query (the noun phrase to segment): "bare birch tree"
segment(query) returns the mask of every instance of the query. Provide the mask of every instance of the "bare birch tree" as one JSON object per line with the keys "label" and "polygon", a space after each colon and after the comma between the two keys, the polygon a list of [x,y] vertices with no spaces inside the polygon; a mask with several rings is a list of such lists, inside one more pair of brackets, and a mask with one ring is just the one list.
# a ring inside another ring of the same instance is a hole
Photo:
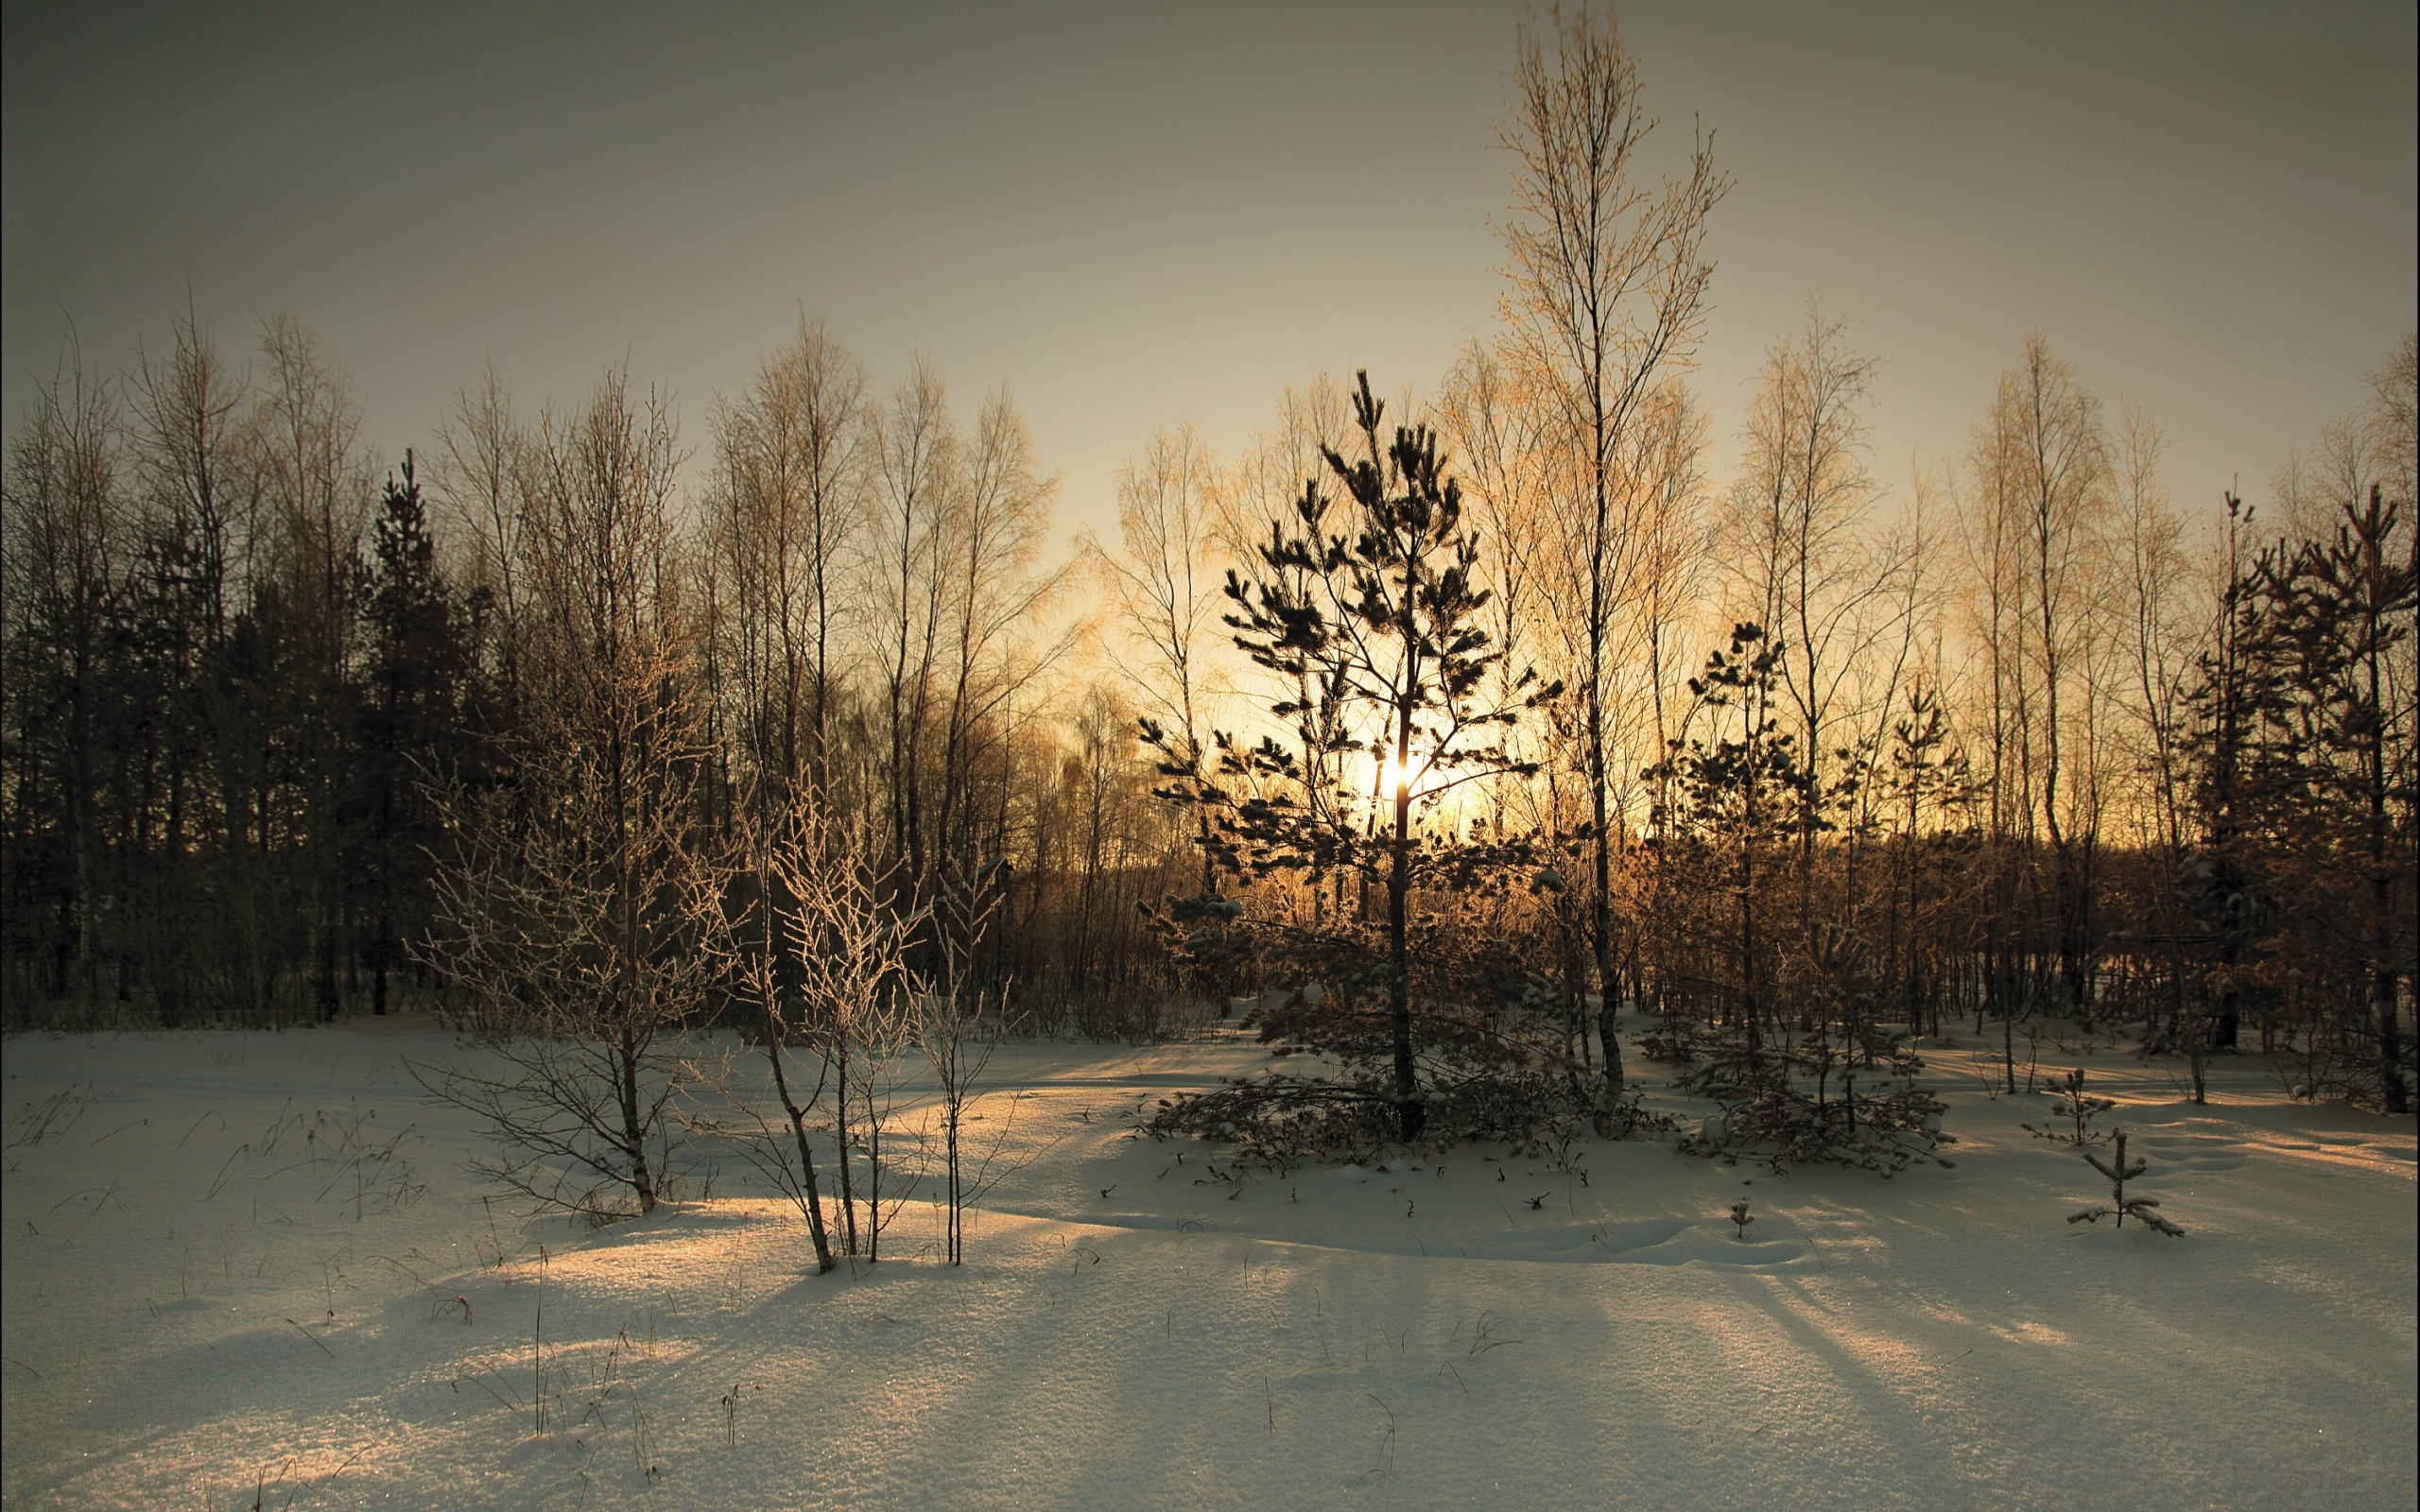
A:
{"label": "bare birch tree", "polygon": [[1817,834],[1827,826],[1833,799],[1855,789],[1855,770],[1836,770],[1837,723],[1859,699],[1887,710],[1896,696],[1887,672],[1870,691],[1858,688],[1901,604],[1898,568],[1871,526],[1880,490],[1865,464],[1865,416],[1878,362],[1847,348],[1842,326],[1811,310],[1806,331],[1772,347],[1745,424],[1743,469],[1732,493],[1729,558],[1747,620],[1764,627],[1780,653],[1781,681],[1793,711],[1804,782],[1796,796],[1797,925],[1803,938],[1813,929]]}
{"label": "bare birch tree", "polygon": [[[1166,756],[1169,779],[1191,784],[1208,774],[1210,760],[1207,738],[1220,688],[1212,667],[1222,604],[1214,520],[1220,489],[1217,461],[1189,425],[1155,436],[1120,472],[1117,488],[1120,548],[1113,551],[1096,538],[1086,540],[1086,553],[1108,589],[1115,635],[1126,654],[1113,659],[1142,711],[1143,727]],[[1195,808],[1202,895],[1217,892],[1206,810]]]}
{"label": "bare birch tree", "polygon": [[1607,739],[1609,661],[1623,545],[1617,463],[1625,433],[1662,373],[1688,358],[1702,328],[1713,266],[1701,251],[1707,218],[1728,185],[1714,166],[1710,137],[1700,136],[1681,171],[1653,189],[1642,182],[1641,149],[1657,123],[1644,112],[1635,60],[1622,46],[1612,13],[1584,9],[1571,18],[1556,12],[1545,35],[1525,25],[1516,44],[1513,106],[1497,138],[1514,156],[1514,215],[1505,227],[1510,286],[1501,301],[1512,352],[1551,401],[1578,460],[1565,510],[1584,525],[1584,655],[1564,677],[1579,703],[1594,832],[1593,933],[1601,999],[1599,1030],[1608,1099],[1619,1093],[1624,1074],[1614,1025],[1618,1008],[1613,939],[1611,777]]}
{"label": "bare birch tree", "polygon": [[793,335],[767,358],[743,396],[718,405],[713,418],[717,467],[708,492],[712,540],[732,601],[734,667],[743,705],[736,718],[751,767],[771,785],[759,802],[769,812],[784,807],[788,788],[803,781],[820,792],[826,784],[836,638],[845,632],[842,568],[864,523],[865,379],[856,363],[832,342],[821,324],[803,321]]}
{"label": "bare birch tree", "polygon": [[2096,938],[2094,876],[2104,795],[2098,781],[2100,713],[2088,680],[2111,628],[2100,600],[2111,585],[2105,564],[2112,478],[2109,443],[2098,401],[2036,334],[2003,375],[1967,458],[1970,485],[1962,515],[1985,697],[1986,782],[1995,872],[1985,925],[1984,1001],[1978,1012],[2002,1018],[2004,1063],[2014,1067],[2006,1024],[2042,1001],[2054,976],[2068,1011],[2083,1011],[2090,999]]}
{"label": "bare birch tree", "polygon": [[[802,797],[773,863],[786,912],[786,935],[801,983],[794,1005],[772,1014],[769,1051],[779,1068],[782,1042],[802,1042],[819,1053],[833,1091],[840,1237],[848,1256],[879,1261],[881,1234],[901,1195],[894,1182],[886,1207],[886,1179],[896,1161],[887,1149],[895,1065],[911,1040],[914,1013],[907,954],[924,921],[920,912],[901,910],[866,830]],[[815,1179],[804,1123],[808,1102],[792,1093],[785,1076],[778,1086],[810,1193]],[[828,1250],[819,1250],[819,1263],[830,1261]]]}
{"label": "bare birch tree", "polygon": [[[1037,610],[1056,592],[1064,569],[1037,572],[1047,537],[1058,479],[1040,472],[1024,421],[1004,385],[987,400],[959,453],[957,487],[946,495],[938,563],[947,574],[935,584],[949,615],[948,672],[951,681],[943,718],[940,803],[936,828],[942,864],[974,869],[1000,852],[1014,698],[1038,663],[1028,631]],[[1000,785],[984,782],[987,764]]]}
{"label": "bare birch tree", "polygon": [[538,698],[520,775],[530,795],[518,806],[502,795],[458,791],[454,822],[466,849],[438,881],[438,929],[427,948],[433,963],[471,992],[476,1036],[503,1069],[466,1065],[427,1069],[423,1084],[482,1118],[500,1149],[489,1174],[536,1199],[599,1216],[653,1210],[663,1194],[679,1065],[667,1040],[695,1016],[708,985],[704,934],[721,919],[722,870],[699,824],[707,750],[689,605],[670,506],[679,458],[669,409],[657,398],[634,403],[626,374],[610,370],[579,410],[544,420],[537,436],[523,530]]}
{"label": "bare birch tree", "polygon": [[[48,904],[61,923],[53,944],[55,978],[71,991],[92,992],[101,936],[97,919],[106,896],[100,807],[104,639],[119,594],[126,539],[122,414],[115,385],[82,369],[79,352],[71,351],[57,376],[37,387],[32,412],[8,449],[5,541],[0,547],[0,614],[14,664],[6,669],[18,729],[10,731],[12,779],[20,803],[56,803],[66,854],[58,874],[64,885]],[[51,716],[36,727],[26,719],[37,707]],[[37,727],[51,738],[32,738]]]}
{"label": "bare birch tree", "polygon": [[945,618],[946,566],[951,560],[944,526],[957,479],[959,444],[947,407],[946,387],[938,370],[920,360],[876,418],[877,513],[865,548],[871,595],[879,614],[873,642],[881,665],[888,757],[884,769],[892,854],[906,862],[905,895],[911,909],[927,901],[925,889],[928,874],[925,747],[934,711],[939,657]]}
{"label": "bare birch tree", "polygon": [[251,472],[271,553],[268,592],[254,593],[253,614],[291,661],[295,686],[290,747],[302,812],[300,828],[313,842],[290,849],[294,894],[309,912],[315,1009],[326,1020],[339,1008],[338,969],[346,921],[339,849],[352,837],[342,833],[343,691],[354,650],[361,547],[373,500],[371,468],[358,444],[361,405],[352,387],[293,317],[280,316],[264,322],[260,351],[263,371],[246,424]]}

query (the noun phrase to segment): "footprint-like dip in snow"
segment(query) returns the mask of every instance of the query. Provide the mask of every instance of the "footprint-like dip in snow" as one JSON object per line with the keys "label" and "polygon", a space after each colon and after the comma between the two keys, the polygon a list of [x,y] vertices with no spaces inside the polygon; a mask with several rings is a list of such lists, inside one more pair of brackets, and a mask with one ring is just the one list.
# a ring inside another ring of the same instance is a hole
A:
{"label": "footprint-like dip in snow", "polygon": [[1745,1240],[1719,1231],[1712,1221],[1686,1226],[1661,1242],[1608,1257],[1623,1263],[1673,1265],[1696,1263],[1720,1268],[1769,1271],[1783,1269],[1807,1255],[1806,1246],[1795,1239]]}
{"label": "footprint-like dip in snow", "polygon": [[2239,1169],[2248,1162],[2239,1142],[2217,1135],[2188,1132],[2165,1134],[2149,1133],[2132,1137],[2129,1144],[2153,1161],[2152,1174],[2155,1177],[2163,1166],[2175,1171],[2198,1173],[2223,1173]]}
{"label": "footprint-like dip in snow", "polygon": [[1689,1220],[1667,1219],[1596,1225],[1564,1225],[1547,1228],[1495,1232],[1465,1243],[1464,1250],[1473,1258],[1589,1263],[1630,1259],[1641,1251],[1665,1244],[1691,1226]]}

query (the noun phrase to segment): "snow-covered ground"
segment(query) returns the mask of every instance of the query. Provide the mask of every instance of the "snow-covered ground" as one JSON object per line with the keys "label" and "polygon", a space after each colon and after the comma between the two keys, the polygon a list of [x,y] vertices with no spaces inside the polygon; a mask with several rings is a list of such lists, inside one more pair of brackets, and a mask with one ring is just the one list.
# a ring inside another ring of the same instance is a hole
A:
{"label": "snow-covered ground", "polygon": [[[2105,1190],[2071,1151],[2027,1136],[2044,1097],[1988,1098],[1956,1049],[1934,1054],[1958,1163],[1899,1176],[1723,1167],[1649,1143],[1580,1146],[1568,1171],[1488,1151],[1232,1184],[1216,1148],[1126,1139],[1120,1110],[1258,1062],[1249,1044],[1011,1048],[993,1068],[992,1120],[1024,1089],[1008,1143],[1028,1161],[986,1200],[962,1270],[934,1263],[931,1209],[904,1209],[879,1268],[816,1279],[795,1211],[748,1194],[729,1163],[712,1194],[608,1229],[519,1217],[461,1169],[475,1143],[459,1116],[421,1100],[401,1061],[455,1054],[442,1034],[384,1023],[293,1033],[10,1039],[6,1046],[4,1503],[13,1507],[1221,1507],[2391,1508],[2415,1505],[2414,1123],[2286,1103],[2261,1062],[2222,1063],[2208,1107],[2189,1105],[2165,1065],[2045,1052],[2045,1069],[2083,1062],[2152,1170],[2134,1189],[2161,1197],[2187,1238],[2063,1221]],[[1743,1241],[1726,1214],[1744,1196],[1756,1219]]]}

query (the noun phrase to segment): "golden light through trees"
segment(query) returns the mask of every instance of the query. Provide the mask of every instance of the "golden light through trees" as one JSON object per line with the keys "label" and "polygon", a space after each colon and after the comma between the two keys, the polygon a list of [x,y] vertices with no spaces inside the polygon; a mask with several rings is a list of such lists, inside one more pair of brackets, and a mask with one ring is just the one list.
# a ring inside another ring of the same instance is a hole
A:
{"label": "golden light through trees", "polygon": [[[6,809],[14,855],[9,951],[35,1003],[99,995],[149,1014],[326,1015],[396,987],[404,940],[442,921],[418,856],[494,876],[452,897],[460,934],[522,867],[606,878],[624,942],[684,937],[663,898],[676,877],[717,878],[737,980],[662,986],[700,1013],[792,994],[778,933],[784,818],[809,798],[856,839],[920,970],[950,948],[1048,1027],[1151,1023],[1184,995],[1270,977],[1267,961],[1162,953],[1173,900],[1337,929],[1471,913],[1518,950],[1595,1108],[1616,1108],[1625,1090],[1624,1003],[1701,1023],[1996,1024],[2004,1045],[2031,1014],[2148,1014],[2172,1042],[2222,1041],[2256,1011],[2352,1066],[2377,1038],[2279,961],[2328,931],[2248,882],[2224,919],[2177,891],[2186,869],[2342,880],[2292,782],[2375,769],[2379,834],[2408,821],[2410,635],[2394,572],[2410,533],[2410,343],[2392,349],[2360,411],[2321,432],[2242,513],[2177,486],[2191,426],[2119,396],[2069,342],[2011,328],[1961,417],[1911,458],[1883,453],[1901,363],[1875,312],[1809,301],[1769,331],[1744,385],[1710,381],[1722,218],[1755,187],[1717,163],[1715,121],[1656,124],[1650,67],[1607,11],[1584,7],[1515,27],[1498,110],[1498,310],[1382,406],[1326,371],[1261,374],[1254,435],[1162,414],[1098,479],[1068,475],[1021,389],[901,349],[880,371],[796,305],[685,431],[675,398],[625,368],[579,404],[530,407],[489,363],[414,455],[433,509],[427,586],[370,549],[389,460],[365,438],[361,387],[294,317],[265,320],[251,370],[223,358],[190,311],[123,383],[79,365],[42,390],[10,446]],[[926,913],[981,878],[1000,920],[976,951]],[[2371,1004],[2410,942],[2374,928],[2354,943]],[[2318,618],[2313,584],[2360,576],[2368,628]],[[1061,512],[1098,484],[1115,507],[1070,553]],[[415,810],[406,770],[459,798],[441,825]],[[611,828],[620,858],[549,840],[563,828]],[[2375,563],[2329,558],[2337,532],[2375,528]],[[2393,749],[2336,749],[2378,720]],[[1381,838],[1403,852],[1401,876],[1368,869]],[[442,613],[374,615],[424,591]],[[2356,643],[2375,694],[2341,675]],[[1396,327],[1446,318],[1397,301]]]}

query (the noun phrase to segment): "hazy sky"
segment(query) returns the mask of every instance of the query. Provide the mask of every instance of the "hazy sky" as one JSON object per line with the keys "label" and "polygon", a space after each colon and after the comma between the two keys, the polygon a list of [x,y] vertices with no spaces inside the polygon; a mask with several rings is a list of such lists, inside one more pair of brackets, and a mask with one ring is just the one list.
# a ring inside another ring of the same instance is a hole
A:
{"label": "hazy sky", "polygon": [[[697,449],[715,392],[735,390],[804,309],[890,383],[922,352],[950,375],[962,413],[1005,379],[1063,488],[1063,524],[1104,519],[1115,466],[1157,426],[1189,419],[1223,450],[1267,421],[1283,384],[1365,365],[1383,392],[1433,384],[1463,339],[1493,329],[1510,161],[1491,145],[1521,6],[507,7],[137,8],[8,2],[5,11],[5,413],[12,430],[74,326],[89,364],[119,367],[192,299],[223,350],[248,352],[264,314],[295,313],[357,383],[380,455],[425,442],[451,390],[491,356],[527,402],[577,401],[609,361],[669,389]],[[1746,389],[1768,344],[1802,324],[1811,297],[1885,364],[1873,419],[1878,472],[1956,454],[2026,330],[2039,328],[2105,400],[2145,404],[2176,438],[2169,475],[2180,501],[2205,504],[2235,476],[2258,497],[2283,453],[2360,401],[2364,373],[2414,319],[2420,221],[2414,7],[2407,0],[2269,7],[1927,4],[1625,4],[1618,12],[1670,150],[1703,121],[1737,186],[1716,214],[1716,308],[1698,369],[1726,467]]]}

